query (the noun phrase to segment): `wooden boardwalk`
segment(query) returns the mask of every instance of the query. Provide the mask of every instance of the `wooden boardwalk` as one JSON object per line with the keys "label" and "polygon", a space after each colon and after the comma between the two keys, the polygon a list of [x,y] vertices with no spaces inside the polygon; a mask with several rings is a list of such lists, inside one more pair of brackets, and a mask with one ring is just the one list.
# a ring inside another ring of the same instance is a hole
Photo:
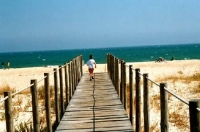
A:
{"label": "wooden boardwalk", "polygon": [[84,131],[133,131],[132,126],[130,122],[123,106],[121,102],[107,73],[96,73],[95,75],[95,79],[91,81],[89,81],[89,79],[88,74],[84,73],[82,77],[70,102],[64,114],[56,131],[58,132],[63,131],[79,132],[79,131],[83,132]]}

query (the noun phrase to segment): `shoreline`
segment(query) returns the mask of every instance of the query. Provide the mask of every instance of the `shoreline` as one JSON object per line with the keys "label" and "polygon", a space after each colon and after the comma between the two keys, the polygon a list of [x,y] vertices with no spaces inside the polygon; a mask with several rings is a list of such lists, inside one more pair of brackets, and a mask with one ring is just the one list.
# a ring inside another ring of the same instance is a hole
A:
{"label": "shoreline", "polygon": [[[156,79],[155,78],[160,76],[160,75],[164,76],[173,75],[177,74],[177,72],[182,71],[182,74],[187,75],[191,75],[191,74],[196,72],[200,72],[200,60],[178,60],[162,62],[153,62],[155,61],[147,62],[126,62],[126,66],[131,65],[135,68],[140,68],[142,73],[148,73],[151,78],[152,79]],[[44,73],[53,73],[53,68],[58,68],[58,66],[55,66],[51,67],[35,67],[17,68],[13,68],[2,70],[4,69],[0,69],[0,86],[7,83],[8,84],[12,87],[15,87],[17,91],[18,90],[29,85],[31,79],[36,79],[40,80],[40,79],[44,78]],[[105,63],[103,64],[97,64],[97,68],[94,69],[94,73],[97,72],[107,72],[107,64]],[[88,69],[86,64],[84,64],[83,67],[83,73],[88,73]],[[51,77],[50,80],[51,82]]]}
{"label": "shoreline", "polygon": [[[28,67],[30,66],[24,67],[14,67],[12,68],[12,63],[11,66],[9,69],[15,69],[28,68],[56,68],[60,66],[58,65],[53,65],[39,66],[34,66]],[[155,62],[155,60],[150,60],[148,61],[135,61],[137,62],[131,61],[127,61],[125,62],[130,64],[131,63],[149,63],[150,62],[161,63],[163,62]],[[199,60],[200,62],[200,59],[185,59],[181,60],[173,60],[174,61],[169,60],[165,60],[165,62],[174,62],[175,61],[175,62],[179,61],[177,62],[182,61],[198,61]],[[4,69],[1,68],[3,67],[0,67],[0,70],[7,70],[6,65]],[[96,63],[102,65],[106,64],[106,62],[104,63],[98,63],[98,62]],[[83,65],[86,65],[86,63],[85,61]]]}

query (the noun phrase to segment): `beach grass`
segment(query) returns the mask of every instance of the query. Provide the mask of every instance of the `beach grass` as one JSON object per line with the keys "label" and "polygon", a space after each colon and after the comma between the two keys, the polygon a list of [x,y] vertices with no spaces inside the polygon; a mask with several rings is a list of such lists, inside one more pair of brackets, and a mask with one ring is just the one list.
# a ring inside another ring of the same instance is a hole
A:
{"label": "beach grass", "polygon": [[13,92],[12,93],[16,92],[16,89],[11,87],[6,83],[5,83],[1,85],[0,88],[0,95],[4,95],[4,92],[9,91]]}

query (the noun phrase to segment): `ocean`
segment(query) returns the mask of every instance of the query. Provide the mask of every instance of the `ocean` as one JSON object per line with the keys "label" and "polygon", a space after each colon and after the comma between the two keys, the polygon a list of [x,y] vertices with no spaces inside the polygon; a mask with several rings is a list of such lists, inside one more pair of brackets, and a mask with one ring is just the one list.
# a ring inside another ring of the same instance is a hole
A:
{"label": "ocean", "polygon": [[196,59],[200,59],[200,43],[196,43],[198,44],[185,44],[165,45],[161,45],[141,46],[125,47],[107,48],[81,49],[59,50],[44,51],[14,52],[0,53],[0,63],[4,62],[6,65],[8,60],[11,63],[10,68],[14,68],[35,67],[44,67],[49,66],[62,65],[67,62],[68,62],[74,58],[79,55],[83,56],[84,63],[86,63],[89,58],[90,53],[94,56],[95,61],[99,64],[107,63],[106,62],[106,54],[109,53],[117,57],[117,58],[125,60],[127,62],[138,62],[155,61],[157,58],[162,57],[167,60],[170,60],[173,56],[175,60],[183,60]]}

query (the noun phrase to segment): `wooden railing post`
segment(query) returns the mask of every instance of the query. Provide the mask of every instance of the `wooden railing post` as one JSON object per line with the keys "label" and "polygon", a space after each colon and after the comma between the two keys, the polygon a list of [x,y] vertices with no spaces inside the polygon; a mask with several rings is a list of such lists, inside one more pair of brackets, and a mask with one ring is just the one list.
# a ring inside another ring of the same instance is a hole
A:
{"label": "wooden railing post", "polygon": [[135,114],[136,120],[136,132],[141,132],[141,96],[140,81],[140,74],[139,76],[140,69],[136,69],[135,71],[136,79],[135,77],[136,82],[135,80],[136,84],[136,116]]}
{"label": "wooden railing post", "polygon": [[189,108],[190,122],[190,132],[200,132],[200,111],[197,110],[197,108],[200,108],[200,99],[193,99],[195,100],[190,100],[189,103]]}
{"label": "wooden railing post", "polygon": [[74,86],[73,73],[73,59],[71,62],[71,68],[70,66],[71,70],[71,79],[72,91],[71,90],[72,93],[72,97],[73,95],[74,90]]}
{"label": "wooden railing post", "polygon": [[107,54],[107,68],[109,69],[107,69],[109,76],[111,75],[110,72],[110,54]]}
{"label": "wooden railing post", "polygon": [[64,109],[64,103],[63,90],[63,77],[62,70],[62,66],[59,66],[59,73],[60,87],[60,103],[61,107],[60,105],[61,113],[61,117],[63,115],[65,110]]}
{"label": "wooden railing post", "polygon": [[81,54],[80,57],[80,67],[81,77],[83,75],[83,71],[82,66],[83,68],[83,59]]}
{"label": "wooden railing post", "polygon": [[76,66],[76,87],[77,87],[79,80],[79,67],[78,58],[76,58],[76,64],[75,62]]}
{"label": "wooden railing post", "polygon": [[71,60],[68,64],[68,68],[69,80],[69,102],[71,100],[72,94],[72,83],[71,70]]}
{"label": "wooden railing post", "polygon": [[73,64],[73,68],[74,80],[74,93],[76,89],[76,62],[75,64],[76,60],[77,59],[72,60],[74,61]]}
{"label": "wooden railing post", "polygon": [[7,97],[9,98],[5,100],[5,111],[6,125],[6,131],[9,132],[13,132],[14,130],[13,114],[13,112],[12,108],[13,110],[12,105],[12,94],[11,96],[12,92],[11,91],[5,92],[4,93],[4,98]]}
{"label": "wooden railing post", "polygon": [[160,123],[161,127],[161,132],[167,132],[169,131],[168,126],[168,96],[167,91],[163,88],[167,88],[167,84],[165,83],[161,83],[160,86],[160,98],[161,114],[161,125]]}
{"label": "wooden railing post", "polygon": [[124,60],[123,66],[124,68],[123,67],[124,73],[123,71],[124,76],[123,74],[124,78],[123,81],[124,79],[124,85],[123,83],[124,87],[124,91],[123,89],[124,95],[124,107],[126,111],[127,107],[127,98],[126,91],[127,93],[126,84],[126,64]]}
{"label": "wooden railing post", "polygon": [[133,70],[132,72],[133,68],[132,70],[132,65],[129,65],[129,84],[130,98],[129,102],[130,106],[129,111],[129,116],[131,124],[133,124]]}
{"label": "wooden railing post", "polygon": [[54,84],[55,98],[55,107],[56,121],[56,126],[59,124],[60,120],[60,113],[59,110],[60,112],[59,107],[59,100],[58,96],[59,98],[58,91],[58,83],[57,70],[58,69],[54,68]]}
{"label": "wooden railing post", "polygon": [[38,95],[37,84],[37,80],[35,79],[36,80],[31,80],[31,86],[32,84],[31,88],[32,100],[32,105],[33,119],[33,126],[34,132],[39,132],[40,131],[39,128],[40,122],[39,121],[39,117],[38,102]]}
{"label": "wooden railing post", "polygon": [[67,67],[67,62],[64,67],[65,75],[65,91],[66,89],[65,93],[66,99],[65,107],[67,107],[69,102],[68,99],[69,98],[68,95],[69,97],[68,90],[68,80]]}
{"label": "wooden railing post", "polygon": [[149,132],[150,131],[149,126],[149,120],[150,122],[149,117],[149,86],[147,76],[148,78],[148,74],[143,74],[143,83],[144,81],[143,90],[144,90],[143,93],[143,102],[144,108],[143,106],[144,121],[144,132]]}
{"label": "wooden railing post", "polygon": [[110,55],[110,77],[113,84],[113,57],[114,56]]}
{"label": "wooden railing post", "polygon": [[123,77],[124,79],[123,74],[124,76],[123,71],[124,71],[123,68],[124,68],[123,65],[123,60],[121,60],[121,77],[120,81],[121,79],[120,84],[120,99],[123,104],[123,94],[124,84],[123,86],[124,82],[124,81]]}
{"label": "wooden railing post", "polygon": [[45,77],[44,81],[45,93],[45,104],[46,116],[47,130],[48,132],[52,132],[51,120],[51,116],[50,112],[51,114],[50,99],[50,94],[49,79],[49,73],[44,73],[44,77]]}
{"label": "wooden railing post", "polygon": [[115,60],[115,88],[117,92],[118,96],[119,94],[119,62],[117,58]]}
{"label": "wooden railing post", "polygon": [[82,77],[82,69],[83,65],[82,60],[83,62],[82,55],[80,55],[79,60],[79,82],[81,77]]}
{"label": "wooden railing post", "polygon": [[109,75],[109,54],[107,52],[106,56],[107,60],[107,71]]}

